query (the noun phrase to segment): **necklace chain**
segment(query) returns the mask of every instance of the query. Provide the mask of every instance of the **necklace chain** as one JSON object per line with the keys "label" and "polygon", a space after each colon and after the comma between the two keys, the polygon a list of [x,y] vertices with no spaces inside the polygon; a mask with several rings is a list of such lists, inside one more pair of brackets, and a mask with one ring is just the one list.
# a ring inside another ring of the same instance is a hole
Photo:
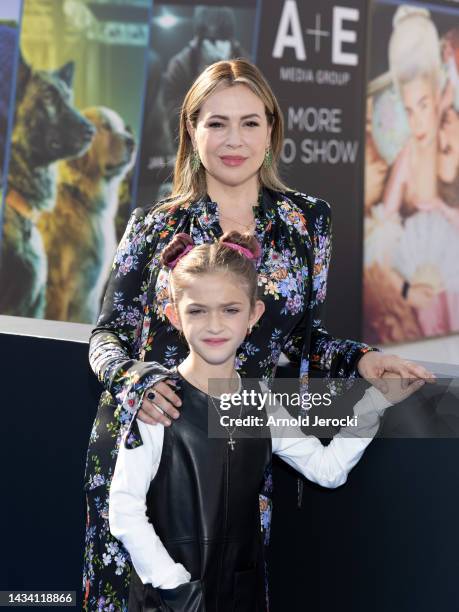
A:
{"label": "necklace chain", "polygon": [[219,217],[221,217],[228,220],[233,222],[247,229],[251,228],[251,227],[256,225],[256,220],[254,219],[248,224],[244,224],[239,221],[236,220],[221,213],[219,213]]}
{"label": "necklace chain", "polygon": [[[189,373],[187,373],[187,377],[194,386],[207,395],[211,397],[215,397],[216,396],[212,396],[209,392],[204,390],[203,385],[197,381],[194,377],[189,375]],[[240,375],[236,370],[236,378],[238,381],[238,387],[237,392],[240,390],[241,386],[241,379]],[[220,399],[219,395],[216,399]]]}
{"label": "necklace chain", "polygon": [[[227,432],[229,437],[228,442],[229,447],[230,445],[231,451],[234,451],[234,448],[237,442],[238,441],[233,439],[232,435],[237,428],[236,424],[230,432],[229,428],[224,425],[223,426],[224,428]],[[211,402],[220,418],[220,425],[221,423],[221,413],[216,404],[214,400],[213,396],[209,395]],[[242,412],[242,403],[241,401],[240,411],[239,409],[238,420],[241,416]]]}
{"label": "necklace chain", "polygon": [[218,213],[220,218],[226,219],[235,223],[246,229],[252,228],[255,229],[256,225],[255,210],[260,204],[262,200],[262,190],[260,190],[258,198],[257,203],[252,205],[252,210],[254,217],[250,223],[246,224],[240,222],[233,218],[226,215],[219,211]]}
{"label": "necklace chain", "polygon": [[[216,404],[214,399],[220,399],[220,397],[216,398],[209,393],[205,393],[210,397],[210,402],[215,409],[217,413],[220,418],[220,425],[226,429],[229,438],[228,441],[228,445],[231,449],[233,451],[237,441],[233,439],[233,434],[237,428],[237,424],[230,430],[226,425],[222,425],[221,420],[221,413]],[[193,377],[188,374],[188,377],[195,387],[196,387],[202,391],[202,388]],[[241,380],[241,376],[238,371],[236,374],[239,380],[238,391],[240,391],[242,383]],[[241,418],[242,410],[242,401],[239,409],[239,413],[237,417],[239,419]]]}
{"label": "necklace chain", "polygon": [[[223,425],[224,428],[227,432],[229,437],[228,444],[233,452],[237,441],[233,439],[232,435],[236,429],[237,425],[231,430],[227,427]],[[210,399],[211,402],[221,420],[221,413],[216,404],[214,400],[214,396],[213,396],[208,393],[206,393]],[[202,390],[201,385],[198,385],[194,378],[188,374],[187,376],[191,381],[198,389]],[[241,383],[242,385],[240,374],[236,372],[239,383],[238,388],[238,392],[241,388]],[[240,418],[242,413],[242,401],[241,404],[238,417],[236,418]],[[219,397],[215,399],[221,399]]]}

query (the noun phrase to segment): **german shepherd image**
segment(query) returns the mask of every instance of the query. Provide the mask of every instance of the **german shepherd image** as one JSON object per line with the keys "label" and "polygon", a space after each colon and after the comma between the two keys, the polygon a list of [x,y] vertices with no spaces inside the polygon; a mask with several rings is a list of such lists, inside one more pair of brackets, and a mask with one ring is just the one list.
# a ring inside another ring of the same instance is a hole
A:
{"label": "german shepherd image", "polygon": [[52,212],[42,215],[39,224],[48,258],[48,276],[46,318],[83,323],[94,323],[99,312],[102,295],[117,245],[115,220],[118,208],[120,184],[133,165],[135,157],[135,140],[121,117],[113,110],[103,107],[92,107],[81,112],[95,126],[96,131],[91,147],[82,157],[58,163],[58,190],[56,207]]}
{"label": "german shepherd image", "polygon": [[54,208],[56,200],[56,161],[83,154],[91,143],[95,130],[90,121],[83,117],[72,104],[72,85],[75,64],[71,61],[55,71],[33,70],[20,56],[16,92],[16,113],[12,141],[4,220],[0,274],[0,310],[2,314],[42,318],[45,313],[45,301],[47,270],[47,260],[41,236],[36,227],[41,214]]}

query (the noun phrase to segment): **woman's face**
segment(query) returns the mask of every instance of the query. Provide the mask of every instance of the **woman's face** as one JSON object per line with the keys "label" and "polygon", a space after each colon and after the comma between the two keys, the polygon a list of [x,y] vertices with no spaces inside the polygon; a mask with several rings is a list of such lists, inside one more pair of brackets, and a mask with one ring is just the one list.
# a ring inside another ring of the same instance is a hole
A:
{"label": "woman's face", "polygon": [[228,186],[238,186],[252,180],[258,181],[258,172],[263,162],[266,151],[270,144],[271,128],[268,124],[264,104],[247,86],[240,84],[219,88],[202,104],[195,128],[188,126],[193,143],[197,147],[201,161],[206,171],[207,178]]}
{"label": "woman's face", "polygon": [[428,78],[421,77],[417,77],[412,80],[402,85],[401,90],[403,103],[407,114],[409,126],[412,134],[417,144],[421,147],[431,144],[437,137],[438,123],[438,113],[436,96],[432,84]]}
{"label": "woman's face", "polygon": [[454,108],[450,107],[445,112],[442,118],[439,134],[438,176],[444,183],[450,183],[454,181],[459,170],[459,117]]}

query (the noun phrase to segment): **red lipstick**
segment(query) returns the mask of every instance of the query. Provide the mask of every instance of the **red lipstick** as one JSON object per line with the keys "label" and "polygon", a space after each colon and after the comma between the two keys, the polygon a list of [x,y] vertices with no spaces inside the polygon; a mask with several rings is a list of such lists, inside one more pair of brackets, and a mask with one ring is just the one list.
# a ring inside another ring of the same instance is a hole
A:
{"label": "red lipstick", "polygon": [[246,157],[238,156],[233,156],[227,155],[225,156],[221,156],[220,158],[225,165],[235,167],[235,166],[239,166],[244,163],[244,162],[247,158]]}

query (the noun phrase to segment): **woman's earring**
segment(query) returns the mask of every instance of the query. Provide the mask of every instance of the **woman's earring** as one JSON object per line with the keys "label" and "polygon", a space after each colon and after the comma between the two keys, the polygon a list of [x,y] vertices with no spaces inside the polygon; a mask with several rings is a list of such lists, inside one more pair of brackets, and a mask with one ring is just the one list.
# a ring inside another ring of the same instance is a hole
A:
{"label": "woman's earring", "polygon": [[247,334],[250,335],[252,331],[252,327],[251,325],[248,327]]}
{"label": "woman's earring", "polygon": [[200,168],[201,164],[201,160],[198,152],[197,149],[194,149],[192,154],[191,157],[191,168],[193,173],[197,173]]}
{"label": "woman's earring", "polygon": [[271,147],[268,147],[266,150],[263,162],[263,166],[266,168],[271,168],[273,159]]}

